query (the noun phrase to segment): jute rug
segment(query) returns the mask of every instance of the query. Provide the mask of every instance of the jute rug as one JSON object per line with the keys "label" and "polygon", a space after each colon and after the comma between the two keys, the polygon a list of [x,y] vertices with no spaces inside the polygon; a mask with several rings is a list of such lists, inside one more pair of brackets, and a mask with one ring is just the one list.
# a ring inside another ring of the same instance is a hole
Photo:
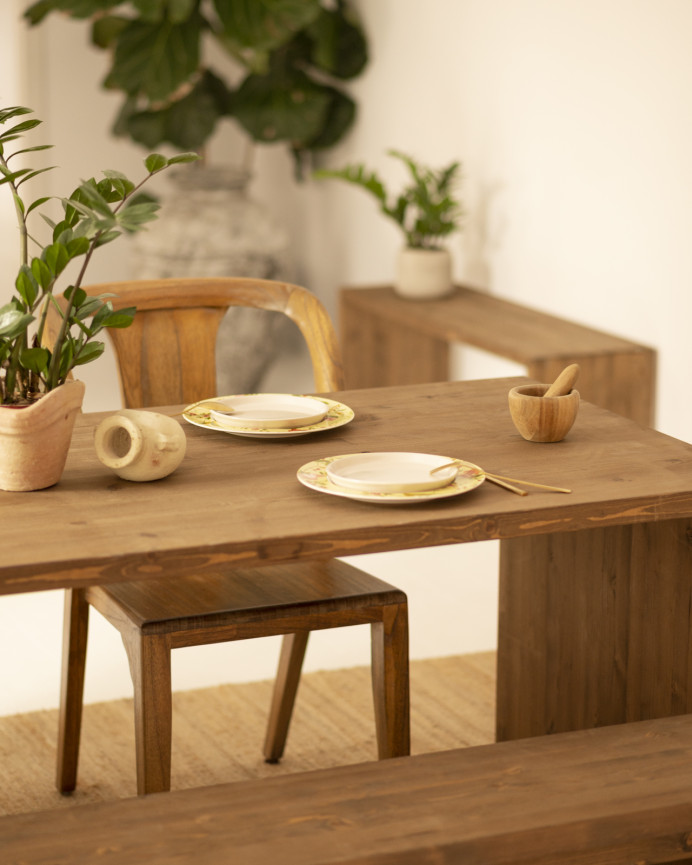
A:
{"label": "jute rug", "polygon": [[[301,683],[284,758],[278,766],[264,763],[261,753],[272,682],[266,681],[174,693],[172,790],[278,775],[377,759],[376,753],[369,667],[358,668],[304,674]],[[0,815],[69,807],[86,803],[136,796],[132,700],[120,700],[85,706],[77,792],[68,796],[59,795],[54,785],[57,726],[57,710],[0,717]],[[411,700],[412,754],[490,743],[494,736],[495,652],[411,662]]]}

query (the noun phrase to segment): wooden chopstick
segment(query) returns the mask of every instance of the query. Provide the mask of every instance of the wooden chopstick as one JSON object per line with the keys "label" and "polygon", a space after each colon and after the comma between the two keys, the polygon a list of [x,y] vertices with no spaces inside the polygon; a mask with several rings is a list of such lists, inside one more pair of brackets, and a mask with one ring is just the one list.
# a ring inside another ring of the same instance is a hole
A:
{"label": "wooden chopstick", "polygon": [[[526,491],[519,491],[516,487],[508,486],[508,483],[521,485],[549,491],[565,493],[572,493],[571,489],[559,487],[527,481],[489,473],[484,470],[482,471],[488,479],[496,483],[522,495],[526,495]],[[439,466],[431,470],[430,474],[434,474],[439,471],[459,464],[460,460],[455,460]]]}
{"label": "wooden chopstick", "polygon": [[515,493],[521,496],[525,496],[528,494],[526,490],[523,490],[504,481],[495,476],[484,473],[487,480],[510,491]]}
{"label": "wooden chopstick", "polygon": [[522,484],[522,485],[550,491],[565,493],[572,493],[571,489],[542,484],[528,481],[505,477],[506,476],[490,475],[484,472],[487,477],[493,477],[493,478]]}

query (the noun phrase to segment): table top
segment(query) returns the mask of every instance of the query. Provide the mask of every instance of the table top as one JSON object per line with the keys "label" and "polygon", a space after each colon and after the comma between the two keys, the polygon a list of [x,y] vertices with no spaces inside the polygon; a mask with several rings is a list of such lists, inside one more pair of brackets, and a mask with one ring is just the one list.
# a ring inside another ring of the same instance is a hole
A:
{"label": "table top", "polygon": [[[203,571],[227,562],[240,566],[312,558],[322,558],[527,535],[692,516],[692,447],[584,402],[576,422],[565,441],[553,444],[526,443],[515,430],[507,408],[507,392],[524,377],[346,391],[332,396],[355,410],[354,421],[337,429],[284,440],[243,438],[182,423],[188,439],[186,458],[174,474],[157,482],[133,483],[119,479],[98,461],[93,444],[93,428],[109,413],[89,414],[79,417],[63,479],[51,489],[29,493],[0,492],[5,530],[0,568],[0,594]],[[493,473],[571,488],[572,494],[533,491],[523,498],[486,482],[469,493],[421,504],[383,505],[349,500],[308,489],[296,479],[296,471],[311,460],[341,454],[386,450],[433,453],[468,460]]]}
{"label": "table top", "polygon": [[525,365],[552,356],[580,358],[585,355],[631,352],[652,352],[650,348],[609,333],[532,308],[465,285],[456,285],[452,293],[442,298],[429,300],[422,304],[400,296],[389,286],[346,287],[341,290],[341,300],[364,314],[374,314],[403,327],[434,337],[473,345]]}

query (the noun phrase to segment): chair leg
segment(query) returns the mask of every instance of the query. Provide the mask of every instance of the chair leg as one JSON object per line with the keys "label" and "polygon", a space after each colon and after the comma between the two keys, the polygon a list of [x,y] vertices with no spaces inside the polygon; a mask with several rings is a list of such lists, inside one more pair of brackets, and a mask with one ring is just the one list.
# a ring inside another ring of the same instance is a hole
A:
{"label": "chair leg", "polygon": [[59,791],[64,794],[73,791],[76,785],[82,714],[89,613],[89,607],[84,589],[65,590],[62,660],[62,670],[59,721],[56,784]]}
{"label": "chair leg", "polygon": [[167,636],[145,636],[137,631],[122,635],[129,659],[134,689],[136,762],[138,795],[168,791],[170,787],[172,732],[171,652]]}
{"label": "chair leg", "polygon": [[263,751],[266,763],[278,763],[283,754],[296,696],[309,635],[309,630],[285,635],[283,639],[277,675],[275,681],[266,736]]}
{"label": "chair leg", "polygon": [[371,624],[372,654],[372,679],[377,741],[379,759],[410,755],[409,659],[408,654],[408,618],[407,603],[384,606],[382,621]]}

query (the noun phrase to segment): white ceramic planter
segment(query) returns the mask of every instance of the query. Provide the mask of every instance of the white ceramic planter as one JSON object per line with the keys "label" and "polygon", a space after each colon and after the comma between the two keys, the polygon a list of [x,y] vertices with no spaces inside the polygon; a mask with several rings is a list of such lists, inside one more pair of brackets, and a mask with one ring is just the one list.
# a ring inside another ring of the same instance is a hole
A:
{"label": "white ceramic planter", "polygon": [[453,289],[451,256],[448,249],[415,249],[406,247],[400,251],[398,260],[396,277],[394,287],[396,292],[404,297],[422,300],[442,297],[450,293]]}
{"label": "white ceramic planter", "polygon": [[186,436],[180,424],[172,417],[151,411],[124,409],[103,420],[95,430],[95,448],[99,460],[123,479],[134,481],[148,481],[162,478],[172,473],[181,463],[186,451]]}
{"label": "white ceramic planter", "polygon": [[51,391],[29,406],[22,407],[0,406],[0,489],[8,491],[33,491],[52,486],[60,480],[69,450],[75,418],[82,405],[85,389],[84,382],[72,380]]}

